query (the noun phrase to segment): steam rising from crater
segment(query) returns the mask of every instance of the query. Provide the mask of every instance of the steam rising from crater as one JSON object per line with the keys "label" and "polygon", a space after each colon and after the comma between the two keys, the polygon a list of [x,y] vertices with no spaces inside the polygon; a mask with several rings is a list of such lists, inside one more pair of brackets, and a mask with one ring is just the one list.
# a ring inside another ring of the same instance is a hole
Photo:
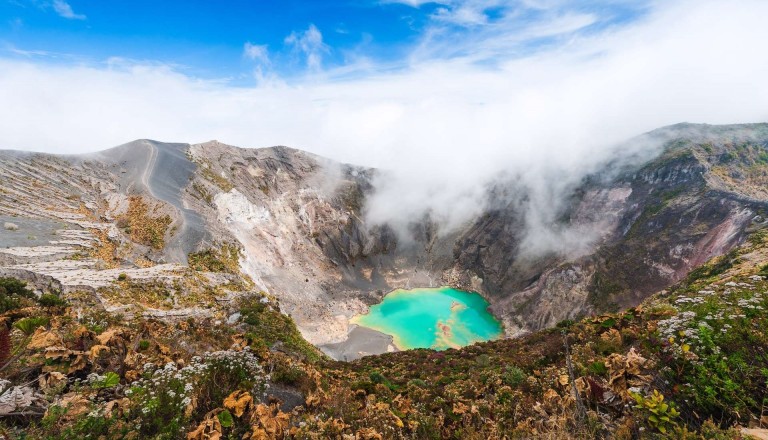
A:
{"label": "steam rising from crater", "polygon": [[[657,127],[683,121],[713,123],[755,122],[768,119],[768,57],[760,56],[768,36],[768,3],[760,0],[729,2],[679,0],[655,3],[646,19],[620,28],[598,29],[529,56],[509,55],[483,58],[483,53],[503,54],[507,35],[503,30],[485,35],[453,53],[472,53],[472,57],[415,56],[395,73],[384,73],[384,66],[370,66],[351,78],[330,70],[292,84],[275,79],[250,88],[234,88],[220,82],[197,80],[165,66],[110,61],[107,66],[67,65],[0,59],[0,146],[67,153],[94,150],[137,138],[195,142],[215,138],[234,145],[253,147],[288,145],[346,162],[382,169],[375,182],[376,192],[368,202],[366,216],[368,223],[390,223],[399,231],[428,214],[445,233],[503,201],[489,197],[488,189],[501,181],[512,181],[525,192],[519,204],[529,230],[523,249],[530,253],[579,250],[595,237],[589,230],[558,229],[556,220],[572,187],[610,157],[652,158],[659,146],[636,145],[636,150],[615,150],[622,140]],[[429,54],[429,41],[424,41],[417,54]]]}

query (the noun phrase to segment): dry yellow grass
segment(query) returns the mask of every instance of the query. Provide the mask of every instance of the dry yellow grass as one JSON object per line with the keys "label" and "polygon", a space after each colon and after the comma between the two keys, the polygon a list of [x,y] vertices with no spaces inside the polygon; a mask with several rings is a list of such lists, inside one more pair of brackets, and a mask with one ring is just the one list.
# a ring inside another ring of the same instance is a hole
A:
{"label": "dry yellow grass", "polygon": [[[133,242],[149,246],[155,249],[162,249],[165,244],[165,235],[168,228],[172,221],[171,217],[167,215],[152,216],[150,212],[150,206],[139,196],[131,196],[129,199],[129,206],[127,212],[118,220],[118,224],[123,226]],[[157,206],[151,208],[152,214],[157,211]]]}
{"label": "dry yellow grass", "polygon": [[140,268],[147,268],[152,267],[156,264],[155,263],[143,257],[138,257],[134,262],[135,265]]}
{"label": "dry yellow grass", "polygon": [[114,268],[118,266],[118,262],[116,256],[117,247],[115,243],[111,241],[105,231],[97,229],[91,229],[91,231],[97,239],[97,244],[92,248],[90,253],[93,258],[102,260],[107,268]]}

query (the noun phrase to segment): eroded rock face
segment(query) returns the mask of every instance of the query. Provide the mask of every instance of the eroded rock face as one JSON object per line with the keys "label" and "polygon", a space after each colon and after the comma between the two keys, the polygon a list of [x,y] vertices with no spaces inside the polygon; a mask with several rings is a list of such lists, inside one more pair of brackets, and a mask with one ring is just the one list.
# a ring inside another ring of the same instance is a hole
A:
{"label": "eroded rock face", "polygon": [[349,318],[366,310],[368,305],[378,301],[388,290],[409,285],[438,284],[441,271],[419,271],[419,250],[399,249],[394,234],[386,227],[366,225],[361,214],[367,192],[372,190],[369,182],[372,170],[335,163],[308,153],[284,147],[254,150],[242,149],[214,142],[190,146],[189,156],[199,167],[186,195],[187,204],[204,217],[213,237],[236,242],[243,250],[240,267],[254,282],[257,287],[279,297],[282,309],[291,315],[307,339],[317,345],[337,343],[344,340],[349,332]]}
{"label": "eroded rock face", "polygon": [[590,249],[580,255],[570,256],[551,253],[531,259],[520,253],[518,247],[525,231],[516,202],[489,212],[469,229],[456,246],[457,264],[482,278],[485,292],[491,299],[493,310],[505,320],[508,335],[553,326],[559,321],[598,311],[635,305],[648,295],[681,280],[693,268],[713,257],[724,254],[745,239],[747,230],[763,227],[767,197],[760,196],[762,181],[755,177],[741,185],[723,181],[721,176],[734,174],[723,170],[722,157],[726,154],[737,154],[726,166],[733,169],[761,167],[765,174],[765,164],[758,161],[768,146],[768,125],[759,124],[750,126],[704,127],[692,131],[690,126],[670,127],[650,136],[661,136],[666,147],[659,157],[649,162],[617,172],[608,169],[591,177],[576,189],[563,223],[571,229],[598,232]]}
{"label": "eroded rock face", "polygon": [[[377,301],[390,289],[446,285],[478,291],[486,296],[512,336],[604,309],[633,305],[646,296],[679,280],[694,266],[732,249],[750,229],[766,224],[765,164],[761,162],[768,142],[768,125],[725,127],[674,126],[647,135],[655,144],[665,146],[658,157],[649,161],[610,163],[575,187],[555,226],[584,238],[582,245],[565,251],[530,252],[526,216],[526,189],[517,186],[514,179],[500,180],[489,192],[489,210],[463,228],[446,234],[427,218],[414,220],[408,240],[400,240],[387,225],[367,225],[363,213],[376,171],[337,163],[291,148],[240,149],[214,141],[195,145],[138,141],[93,155],[68,157],[0,151],[0,220],[18,226],[0,230],[0,273],[15,273],[60,284],[62,289],[102,289],[113,285],[121,273],[133,279],[184,279],[188,253],[231,246],[240,247],[239,270],[251,280],[250,289],[267,291],[279,299],[283,311],[291,315],[308,341],[320,345],[342,343],[350,332],[349,319]],[[160,309],[148,312],[168,315],[176,312]],[[222,292],[229,299],[238,292]]]}

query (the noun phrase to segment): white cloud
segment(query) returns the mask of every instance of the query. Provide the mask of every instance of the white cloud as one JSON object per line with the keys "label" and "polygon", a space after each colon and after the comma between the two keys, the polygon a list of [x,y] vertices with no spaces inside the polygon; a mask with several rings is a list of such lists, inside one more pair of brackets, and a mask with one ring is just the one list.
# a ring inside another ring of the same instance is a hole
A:
{"label": "white cloud", "polygon": [[311,71],[319,71],[322,66],[322,56],[329,51],[328,46],[323,43],[323,38],[322,34],[314,24],[310,24],[307,30],[303,31],[295,31],[285,38],[284,42],[296,51],[301,53],[305,56],[307,68]]}
{"label": "white cloud", "polygon": [[88,17],[82,14],[76,14],[73,10],[71,6],[64,0],[54,0],[52,5],[56,13],[63,18],[80,20],[84,20]]}
{"label": "white cloud", "polygon": [[383,4],[402,4],[417,8],[425,4],[431,3],[444,4],[446,3],[446,0],[381,0],[380,3]]}
{"label": "white cloud", "polygon": [[595,14],[577,13],[568,13],[570,14],[561,15],[554,17],[546,22],[538,22],[526,27],[523,36],[526,39],[542,38],[556,36],[576,32],[597,22],[598,18]]}
{"label": "white cloud", "polygon": [[[422,46],[421,53],[441,56],[412,56],[408,68],[394,73],[373,73],[357,79],[342,79],[330,70],[299,83],[267,82],[247,89],[195,79],[163,66],[138,64],[102,66],[47,65],[35,60],[0,60],[0,147],[65,152],[101,150],[139,137],[190,143],[214,139],[245,147],[289,145],[348,162],[391,170],[387,179],[377,182],[378,191],[368,220],[402,222],[430,211],[447,225],[459,224],[481,210],[484,187],[500,172],[515,175],[532,191],[530,222],[547,223],[564,191],[613,151],[614,143],[656,127],[680,122],[731,123],[768,121],[768,57],[757,56],[768,39],[768,28],[761,23],[768,14],[768,3],[758,0],[729,3],[701,0],[662,1],[644,20],[621,28],[611,27],[587,37],[575,36],[548,50],[521,58],[515,51],[520,41],[516,33],[496,29],[485,38],[455,39],[455,50],[463,55],[446,59],[442,50]],[[319,69],[322,36],[311,27],[286,39],[304,54],[318,53],[318,59],[307,63]],[[367,64],[370,72],[383,72],[381,66]],[[476,62],[490,57],[496,61],[492,65]],[[541,236],[554,243],[558,237]]]}
{"label": "white cloud", "polygon": [[432,17],[436,20],[466,26],[485,24],[488,22],[488,18],[481,8],[476,8],[464,6],[452,9],[448,8],[438,8]]}
{"label": "white cloud", "polygon": [[[430,16],[431,20],[425,28],[420,46],[413,53],[413,59],[452,59],[463,58],[469,62],[495,63],[530,51],[530,47],[541,47],[542,42],[552,46],[566,42],[594,24],[606,26],[615,18],[611,9],[605,4],[624,1],[596,0],[602,7],[575,6],[571,3],[558,1],[531,3],[512,0],[450,0],[445,7],[437,8]],[[639,0],[632,4],[634,8],[640,8],[646,0]]]}
{"label": "white cloud", "polygon": [[270,62],[269,54],[267,45],[257,45],[249,42],[245,42],[243,50],[243,55],[247,58],[256,62],[264,64],[269,64]]}
{"label": "white cloud", "polygon": [[51,52],[47,51],[35,50],[25,50],[17,48],[10,45],[6,47],[6,50],[13,54],[25,57],[52,57],[56,55]]}
{"label": "white cloud", "polygon": [[438,22],[464,26],[473,26],[485,24],[489,22],[487,11],[493,8],[497,8],[501,10],[503,15],[516,6],[516,2],[508,0],[449,0],[442,3],[447,6],[439,8],[432,14],[432,18]]}

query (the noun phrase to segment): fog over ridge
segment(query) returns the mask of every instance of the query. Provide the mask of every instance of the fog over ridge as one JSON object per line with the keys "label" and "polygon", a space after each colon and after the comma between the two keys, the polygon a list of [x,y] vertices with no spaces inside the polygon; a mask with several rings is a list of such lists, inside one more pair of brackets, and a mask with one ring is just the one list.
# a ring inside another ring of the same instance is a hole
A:
{"label": "fog over ridge", "polygon": [[[617,153],[624,140],[657,127],[685,121],[715,124],[768,121],[768,58],[759,55],[768,36],[768,3],[757,0],[730,2],[680,0],[654,3],[649,16],[633,24],[578,36],[546,50],[527,56],[502,56],[508,36],[500,30],[462,44],[475,45],[453,52],[474,54],[447,58],[423,56],[441,52],[426,40],[405,68],[392,72],[345,77],[328,70],[291,83],[276,78],[245,88],[193,78],[169,66],[112,59],[104,64],[58,65],[36,60],[0,59],[0,147],[57,152],[93,151],[137,138],[195,142],[215,138],[230,144],[247,147],[289,145],[345,162],[382,169],[365,215],[370,224],[391,223],[399,230],[428,213],[447,231],[465,223],[487,207],[487,189],[501,176],[512,176],[526,192],[525,216],[531,239],[542,246],[538,251],[578,248],[590,236],[582,231],[557,230],[552,225],[567,195],[579,181]],[[640,152],[650,158],[659,150],[650,145]]]}

